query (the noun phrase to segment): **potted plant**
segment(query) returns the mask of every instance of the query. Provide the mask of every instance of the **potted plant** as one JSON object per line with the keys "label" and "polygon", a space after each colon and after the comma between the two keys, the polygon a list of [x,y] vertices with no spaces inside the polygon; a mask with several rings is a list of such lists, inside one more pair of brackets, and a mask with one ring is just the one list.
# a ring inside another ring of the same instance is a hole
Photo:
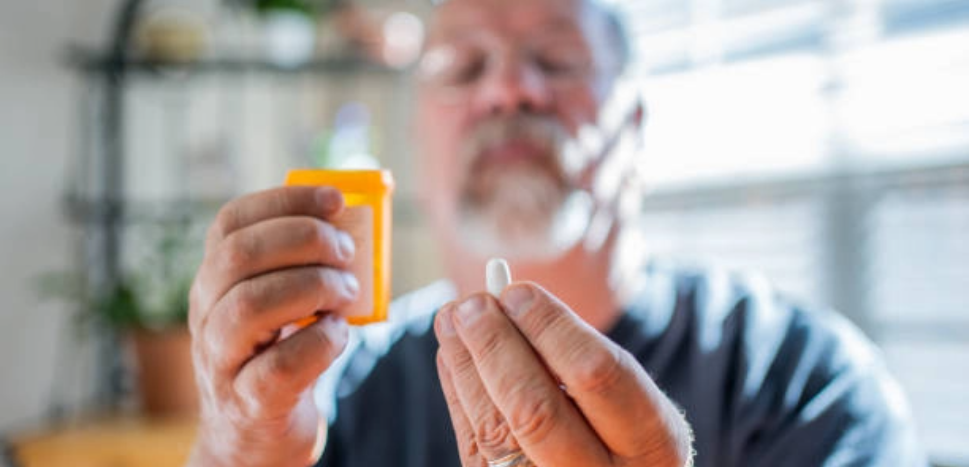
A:
{"label": "potted plant", "polygon": [[148,416],[189,416],[197,411],[197,397],[190,353],[191,343],[187,327],[188,296],[195,267],[198,263],[200,241],[192,241],[184,228],[165,228],[156,242],[149,242],[148,252],[132,263],[136,266],[126,268],[114,282],[95,288],[82,273],[55,273],[42,278],[41,294],[66,299],[78,306],[77,323],[81,330],[90,325],[106,327],[117,333],[126,350],[141,407]]}

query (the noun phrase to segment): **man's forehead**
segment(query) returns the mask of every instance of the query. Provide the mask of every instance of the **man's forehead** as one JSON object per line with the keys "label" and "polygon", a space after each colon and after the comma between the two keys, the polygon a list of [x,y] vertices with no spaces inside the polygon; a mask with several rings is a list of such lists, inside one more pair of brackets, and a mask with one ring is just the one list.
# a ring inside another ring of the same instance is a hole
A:
{"label": "man's forehead", "polygon": [[582,9],[585,3],[583,0],[444,0],[435,8],[430,26],[430,33],[432,37],[443,35],[447,36],[471,32],[468,27],[496,27],[511,28],[517,24],[526,27],[538,24],[545,28],[576,29],[581,28]]}
{"label": "man's forehead", "polygon": [[436,0],[431,3],[433,3],[435,11],[439,12],[457,8],[477,8],[483,10],[487,9],[506,10],[514,6],[548,8],[555,10],[568,10],[577,8],[591,0]]}

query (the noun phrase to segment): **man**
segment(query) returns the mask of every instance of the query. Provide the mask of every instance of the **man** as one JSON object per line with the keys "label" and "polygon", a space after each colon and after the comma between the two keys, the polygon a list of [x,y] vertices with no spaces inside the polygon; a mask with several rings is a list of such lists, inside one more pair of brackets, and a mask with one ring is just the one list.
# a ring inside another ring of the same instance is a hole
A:
{"label": "man", "polygon": [[[193,288],[191,322],[202,407],[200,431],[191,463],[200,466],[299,466],[317,462],[322,466],[679,466],[924,465],[896,389],[865,340],[834,315],[803,312],[756,281],[734,280],[722,274],[677,272],[642,264],[628,214],[636,212],[631,160],[642,115],[635,100],[624,98],[616,81],[629,57],[615,16],[595,2],[579,0],[450,0],[436,9],[421,70],[417,118],[422,202],[444,253],[449,280],[400,300],[393,312],[401,325],[382,328],[385,343],[368,338],[366,329],[336,365],[349,334],[338,313],[358,294],[357,281],[344,270],[353,254],[353,242],[328,222],[342,210],[342,197],[333,189],[297,187],[272,190],[235,200],[221,211],[207,238],[206,256]],[[496,299],[483,293],[485,262],[493,255],[508,257],[517,280]],[[321,374],[338,384],[337,418],[327,430],[314,405],[312,389]],[[297,331],[286,325],[320,310],[330,312],[316,324]]]}

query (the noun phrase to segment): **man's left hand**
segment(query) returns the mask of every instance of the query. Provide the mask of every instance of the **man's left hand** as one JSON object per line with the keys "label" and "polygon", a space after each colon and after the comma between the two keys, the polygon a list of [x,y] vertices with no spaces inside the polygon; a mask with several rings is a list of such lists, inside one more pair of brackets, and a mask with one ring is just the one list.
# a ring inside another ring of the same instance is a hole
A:
{"label": "man's left hand", "polygon": [[689,427],[677,408],[657,387],[633,356],[588,325],[563,303],[535,284],[517,283],[506,288],[500,301],[482,292],[459,303],[444,305],[434,323],[440,345],[437,360],[440,378],[456,433],[463,467],[478,467],[521,451],[536,467],[598,466],[683,466],[691,463],[691,439]]}

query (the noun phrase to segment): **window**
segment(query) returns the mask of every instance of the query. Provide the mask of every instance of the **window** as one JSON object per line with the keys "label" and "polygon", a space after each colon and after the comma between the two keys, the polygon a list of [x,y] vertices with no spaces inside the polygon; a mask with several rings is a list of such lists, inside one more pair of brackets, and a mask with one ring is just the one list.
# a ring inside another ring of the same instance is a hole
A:
{"label": "window", "polygon": [[635,69],[650,111],[644,165],[654,192],[646,199],[643,223],[656,254],[685,260],[712,261],[734,268],[761,271],[783,290],[806,301],[835,305],[881,345],[887,360],[909,395],[925,446],[939,464],[969,466],[969,405],[964,396],[969,393],[969,230],[969,38],[969,0],[690,0],[616,0],[617,7],[626,9],[638,54]]}

